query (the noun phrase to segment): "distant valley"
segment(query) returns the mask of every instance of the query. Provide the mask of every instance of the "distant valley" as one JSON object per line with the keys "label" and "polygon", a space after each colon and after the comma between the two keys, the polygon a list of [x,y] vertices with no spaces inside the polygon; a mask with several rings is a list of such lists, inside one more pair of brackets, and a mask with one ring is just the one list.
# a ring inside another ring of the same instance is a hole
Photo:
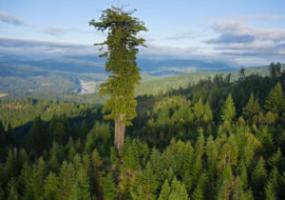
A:
{"label": "distant valley", "polygon": [[[25,97],[44,98],[48,97],[53,99],[58,98],[68,100],[86,100],[90,95],[94,96],[98,90],[98,86],[107,78],[107,74],[104,69],[104,59],[98,57],[95,47],[89,47],[85,46],[58,44],[43,42],[16,40],[10,40],[0,39],[0,46],[5,47],[0,50],[0,98],[20,98]],[[138,59],[138,65],[140,66],[142,77],[141,85],[138,87],[137,94],[153,94],[173,88],[183,87],[190,83],[204,78],[211,77],[218,73],[228,73],[237,74],[241,67],[235,64],[208,60],[186,59],[182,59],[167,57],[153,57],[141,55]],[[266,73],[263,67],[258,68],[251,68],[247,71],[254,74],[257,70],[261,73]],[[24,51],[12,51],[16,47],[21,47]],[[65,52],[63,53],[54,53],[56,52]]]}

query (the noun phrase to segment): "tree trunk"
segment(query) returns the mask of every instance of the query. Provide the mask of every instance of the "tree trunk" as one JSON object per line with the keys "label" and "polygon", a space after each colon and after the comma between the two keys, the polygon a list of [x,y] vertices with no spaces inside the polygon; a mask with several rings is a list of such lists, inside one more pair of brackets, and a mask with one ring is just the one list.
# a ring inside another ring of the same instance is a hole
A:
{"label": "tree trunk", "polygon": [[125,132],[125,128],[124,115],[122,114],[118,114],[117,118],[115,120],[115,141],[114,139],[116,149],[119,155],[123,154],[122,153],[122,151],[124,143]]}

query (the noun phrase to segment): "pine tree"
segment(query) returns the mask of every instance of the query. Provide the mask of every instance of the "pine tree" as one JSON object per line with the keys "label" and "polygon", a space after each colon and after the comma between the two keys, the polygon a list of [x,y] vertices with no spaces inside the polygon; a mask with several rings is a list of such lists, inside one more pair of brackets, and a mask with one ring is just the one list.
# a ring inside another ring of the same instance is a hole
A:
{"label": "pine tree", "polygon": [[202,118],[204,111],[204,106],[201,98],[194,104],[193,109],[193,110],[196,120],[200,120]]}
{"label": "pine tree", "polygon": [[269,68],[269,70],[271,78],[275,79],[281,75],[281,64],[279,63],[270,63]]}
{"label": "pine tree", "polygon": [[165,180],[160,192],[158,200],[169,200],[169,196],[171,191],[170,188],[168,181],[169,180]]}
{"label": "pine tree", "polygon": [[247,168],[244,161],[242,159],[239,163],[238,170],[239,175],[241,183],[241,185],[244,187],[242,188],[246,188],[248,184],[248,179]]}
{"label": "pine tree", "polygon": [[50,143],[46,142],[49,141],[49,138],[43,125],[42,121],[40,117],[37,117],[32,123],[32,125],[26,137],[27,147],[36,151],[37,154],[41,153],[44,149]]}
{"label": "pine tree", "polygon": [[12,149],[11,148],[8,152],[8,153],[5,165],[5,176],[8,178],[14,176],[16,168],[16,163],[15,156]]}
{"label": "pine tree", "polygon": [[104,199],[109,200],[114,200],[116,197],[116,187],[112,173],[108,173],[107,176],[103,177],[102,180],[102,187],[103,191]]}
{"label": "pine tree", "polygon": [[223,145],[220,150],[218,159],[219,161],[218,166],[220,170],[222,170],[227,166],[235,166],[238,161],[238,150],[237,145],[233,137],[229,137],[228,141],[224,144]]}
{"label": "pine tree", "polygon": [[282,153],[280,148],[278,148],[276,152],[272,155],[269,161],[270,166],[273,167],[277,167],[277,168],[281,167],[283,160],[283,158]]}
{"label": "pine tree", "polygon": [[58,177],[53,173],[51,171],[48,176],[46,178],[44,184],[44,196],[46,200],[55,200],[59,199],[59,187],[60,185]]}
{"label": "pine tree", "polygon": [[265,191],[265,199],[268,200],[276,200],[277,198],[276,199],[276,194],[275,192],[273,183],[270,181],[266,184]]}
{"label": "pine tree", "polygon": [[244,80],[245,78],[245,68],[241,68],[240,71],[240,79]]}
{"label": "pine tree", "polygon": [[18,200],[19,198],[17,189],[15,180],[13,179],[11,179],[8,184],[9,189],[8,193],[8,197],[7,200]]}
{"label": "pine tree", "polygon": [[284,110],[285,102],[284,104],[285,100],[284,94],[282,90],[282,86],[281,85],[279,81],[269,93],[266,100],[265,104],[265,108],[269,111],[271,111],[275,113],[279,113],[283,111]]}
{"label": "pine tree", "polygon": [[76,173],[74,168],[72,164],[65,161],[64,161],[60,169],[59,180],[60,184],[59,189],[59,199],[65,200],[68,199],[70,193],[72,193],[73,185],[75,183],[76,177]]}
{"label": "pine tree", "polygon": [[153,170],[150,163],[147,163],[146,167],[145,168],[139,178],[138,183],[138,187],[136,192],[131,196],[133,196],[137,199],[140,195],[140,197],[144,197],[147,199],[153,199],[155,195],[155,191],[157,190],[158,186],[158,182],[157,178],[154,174]]}
{"label": "pine tree", "polygon": [[203,161],[202,156],[204,155],[205,151],[204,147],[205,145],[205,141],[203,133],[200,133],[194,148],[195,150],[193,162],[191,173],[192,177],[191,176],[192,182],[193,183],[199,182],[198,181],[198,180],[202,172],[203,166]]}
{"label": "pine tree", "polygon": [[236,114],[236,110],[233,99],[231,94],[229,94],[223,106],[222,107],[222,114],[221,116],[222,120],[230,123],[234,118]]}
{"label": "pine tree", "polygon": [[259,113],[260,111],[260,106],[257,99],[255,99],[253,93],[251,93],[251,94],[248,101],[246,105],[243,109],[243,113],[246,118],[250,118]]}
{"label": "pine tree", "polygon": [[221,178],[221,181],[219,185],[218,184],[217,193],[217,199],[220,200],[229,200],[232,192],[232,187],[233,179],[232,170],[230,166],[226,166],[226,168],[224,168]]}
{"label": "pine tree", "polygon": [[54,141],[51,148],[50,149],[50,153],[49,151],[50,157],[48,162],[51,169],[55,171],[56,170],[59,168],[59,161],[58,157],[60,149],[59,151],[59,147],[60,148],[59,144],[55,141]]}
{"label": "pine tree", "polygon": [[91,197],[89,185],[89,181],[87,176],[85,172],[84,171],[83,167],[81,166],[77,174],[76,180],[73,186],[72,192],[70,195],[69,199],[76,200],[91,200]]}
{"label": "pine tree", "polygon": [[263,196],[263,191],[266,179],[267,173],[265,167],[265,163],[263,158],[261,157],[258,162],[258,163],[254,169],[252,175],[252,186],[254,194],[254,196],[258,198],[262,198]]}
{"label": "pine tree", "polygon": [[242,183],[239,177],[236,177],[233,184],[232,189],[232,200],[235,200],[246,199],[245,197],[245,193],[242,187]]}
{"label": "pine tree", "polygon": [[66,137],[67,129],[63,121],[59,119],[53,118],[50,124],[49,128],[50,136],[52,136],[52,139],[56,141],[61,144],[62,143],[65,141]]}
{"label": "pine tree", "polygon": [[[4,127],[1,121],[0,122],[0,146],[3,147],[7,145],[7,138]],[[2,153],[1,150],[2,150],[1,148],[0,153]]]}
{"label": "pine tree", "polygon": [[115,145],[119,154],[121,154],[124,142],[125,126],[131,124],[131,120],[136,116],[136,105],[137,103],[134,97],[135,86],[139,83],[140,77],[139,70],[136,64],[136,55],[138,52],[137,46],[144,45],[144,38],[137,38],[137,33],[147,30],[143,23],[136,18],[131,16],[132,12],[126,12],[119,8],[113,7],[104,11],[99,21],[92,20],[90,23],[97,31],[108,31],[107,40],[100,44],[98,44],[104,46],[105,44],[108,48],[106,52],[100,55],[108,58],[105,67],[107,72],[111,73],[111,75],[105,83],[101,84],[100,89],[101,94],[110,96],[105,105],[104,106],[104,110],[107,114],[105,119],[111,119],[115,120]]}
{"label": "pine tree", "polygon": [[208,101],[204,106],[204,110],[203,121],[204,123],[208,123],[213,120],[213,115],[212,110]]}
{"label": "pine tree", "polygon": [[207,182],[207,178],[208,180],[206,173],[202,173],[200,177],[199,178],[198,183],[196,187],[193,192],[193,195],[191,199],[196,200],[201,200],[205,199],[205,189]]}
{"label": "pine tree", "polygon": [[173,179],[173,181],[171,183],[171,191],[169,196],[169,200],[189,200],[189,198],[186,190],[184,184],[179,181],[175,179]]}

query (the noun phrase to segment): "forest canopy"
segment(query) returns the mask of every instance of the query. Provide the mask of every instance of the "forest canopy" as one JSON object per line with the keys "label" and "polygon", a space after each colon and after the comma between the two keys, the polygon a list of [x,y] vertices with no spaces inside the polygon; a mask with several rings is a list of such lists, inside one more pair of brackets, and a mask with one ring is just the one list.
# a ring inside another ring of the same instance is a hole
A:
{"label": "forest canopy", "polygon": [[[186,88],[174,90],[163,94],[137,97],[138,104],[137,111],[138,115],[133,122],[133,126],[127,128],[125,144],[121,156],[117,155],[113,142],[113,123],[103,120],[101,107],[60,102],[46,102],[31,100],[26,100],[11,102],[1,102],[1,119],[5,126],[0,126],[1,161],[0,166],[0,199],[56,199],[60,200],[69,199],[141,199],[178,200],[189,199],[285,199],[285,162],[284,157],[285,145],[285,71],[264,77],[258,75],[242,76],[236,81],[230,81],[227,77],[219,76],[190,85]],[[35,111],[42,108],[45,112],[40,115]]]}

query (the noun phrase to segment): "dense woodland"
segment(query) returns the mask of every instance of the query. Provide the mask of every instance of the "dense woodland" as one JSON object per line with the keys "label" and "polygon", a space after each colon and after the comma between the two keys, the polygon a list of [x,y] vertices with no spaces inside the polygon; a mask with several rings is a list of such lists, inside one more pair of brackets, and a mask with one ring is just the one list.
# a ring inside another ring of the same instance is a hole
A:
{"label": "dense woodland", "polygon": [[141,200],[152,199],[164,200],[241,199],[264,199],[268,200],[285,199],[285,156],[285,73],[278,64],[270,64],[270,76],[264,77],[257,75],[246,76],[242,69],[238,81],[231,82],[231,74],[225,77],[219,75],[181,89],[154,96],[139,96],[137,110],[138,115],[126,132],[127,136],[122,154],[118,157],[113,144],[113,123],[103,120],[101,106],[75,104],[75,103],[40,101],[32,99],[0,102],[2,124],[0,128],[0,186],[0,199],[50,200],[129,199]]}

